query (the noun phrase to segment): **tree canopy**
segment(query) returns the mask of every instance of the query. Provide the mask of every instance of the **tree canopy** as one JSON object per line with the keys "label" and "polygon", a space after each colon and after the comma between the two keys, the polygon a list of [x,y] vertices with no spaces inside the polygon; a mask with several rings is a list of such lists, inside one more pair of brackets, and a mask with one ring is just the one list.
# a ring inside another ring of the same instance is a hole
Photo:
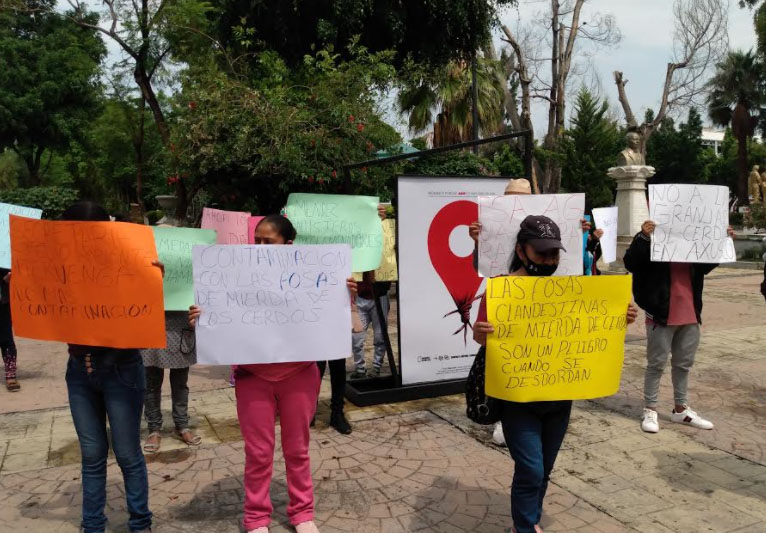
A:
{"label": "tree canopy", "polygon": [[41,183],[41,169],[45,151],[66,149],[88,123],[99,100],[99,64],[106,51],[103,43],[93,30],[79,27],[52,9],[55,4],[53,0],[27,1],[18,9],[0,9],[0,150],[8,148],[17,152],[27,166],[28,176],[25,185],[37,185]]}

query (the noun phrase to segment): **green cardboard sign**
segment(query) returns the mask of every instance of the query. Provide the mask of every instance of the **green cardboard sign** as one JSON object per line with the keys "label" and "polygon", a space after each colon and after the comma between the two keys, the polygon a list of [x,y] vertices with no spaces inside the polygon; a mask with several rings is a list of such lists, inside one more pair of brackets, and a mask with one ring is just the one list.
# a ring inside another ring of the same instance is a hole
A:
{"label": "green cardboard sign", "polygon": [[165,273],[163,281],[165,311],[179,311],[188,310],[194,302],[192,259],[192,247],[196,245],[210,245],[216,243],[216,231],[208,229],[162,227],[153,227],[155,242],[159,260],[165,264]]}
{"label": "green cardboard sign", "polygon": [[354,272],[374,271],[380,266],[383,249],[383,233],[381,221],[378,215],[377,208],[379,201],[378,197],[361,196],[294,193],[289,196],[287,204],[287,217],[293,224],[297,231],[296,244],[335,244],[346,243],[352,246],[352,268]]}

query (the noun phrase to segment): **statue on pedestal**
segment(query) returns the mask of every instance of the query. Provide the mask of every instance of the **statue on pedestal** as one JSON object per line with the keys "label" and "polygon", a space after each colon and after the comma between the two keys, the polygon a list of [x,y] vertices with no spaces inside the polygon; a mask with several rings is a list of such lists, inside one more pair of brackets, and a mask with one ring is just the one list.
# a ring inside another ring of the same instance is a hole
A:
{"label": "statue on pedestal", "polygon": [[748,177],[748,188],[749,198],[751,203],[761,203],[762,199],[761,196],[762,180],[759,171],[759,165],[754,165]]}
{"label": "statue on pedestal", "polygon": [[627,133],[626,138],[627,147],[617,155],[617,166],[642,166],[646,165],[644,156],[640,151],[641,139],[640,134],[634,131],[632,131]]}

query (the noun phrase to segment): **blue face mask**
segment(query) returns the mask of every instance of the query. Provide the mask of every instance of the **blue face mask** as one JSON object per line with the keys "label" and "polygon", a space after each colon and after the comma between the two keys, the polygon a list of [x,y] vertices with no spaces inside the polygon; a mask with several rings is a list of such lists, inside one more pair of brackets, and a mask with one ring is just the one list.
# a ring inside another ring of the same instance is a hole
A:
{"label": "blue face mask", "polygon": [[539,263],[532,261],[525,253],[525,257],[522,259],[522,263],[529,276],[539,276],[541,277],[552,276],[558,268],[558,264],[551,264]]}

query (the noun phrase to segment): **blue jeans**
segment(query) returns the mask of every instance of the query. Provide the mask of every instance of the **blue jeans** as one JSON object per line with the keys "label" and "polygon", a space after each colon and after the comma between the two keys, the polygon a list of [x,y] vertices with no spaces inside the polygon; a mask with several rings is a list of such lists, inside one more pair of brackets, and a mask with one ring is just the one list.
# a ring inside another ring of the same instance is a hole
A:
{"label": "blue jeans", "polygon": [[568,427],[572,405],[572,401],[550,401],[525,403],[503,402],[502,423],[504,436],[515,465],[511,494],[511,514],[517,533],[534,533],[534,527],[541,519],[543,502],[551,472]]}
{"label": "blue jeans", "polygon": [[151,527],[152,515],[148,507],[148,485],[147,470],[140,442],[140,424],[145,392],[145,377],[141,354],[136,350],[111,350],[104,353],[96,353],[90,357],[91,373],[87,373],[84,356],[70,356],[66,376],[70,408],[80,445],[82,458],[82,482],[83,488],[82,525],[84,533],[101,533],[105,531],[107,521],[104,511],[106,500],[107,457],[109,444],[107,437],[106,420],[108,416],[114,454],[123,474],[129,521],[129,531],[140,531]]}

